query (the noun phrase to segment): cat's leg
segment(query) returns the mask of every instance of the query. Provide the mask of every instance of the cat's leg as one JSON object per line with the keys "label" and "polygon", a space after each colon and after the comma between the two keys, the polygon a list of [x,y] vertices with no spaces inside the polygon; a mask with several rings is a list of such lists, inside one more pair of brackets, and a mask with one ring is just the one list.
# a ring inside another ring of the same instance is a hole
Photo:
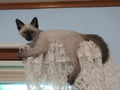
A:
{"label": "cat's leg", "polygon": [[69,58],[73,66],[73,70],[71,72],[67,77],[68,79],[68,83],[72,84],[76,81],[75,80],[80,72],[80,68],[81,70],[79,60],[77,56],[76,52],[70,52],[70,50],[68,51],[67,49],[66,54]]}

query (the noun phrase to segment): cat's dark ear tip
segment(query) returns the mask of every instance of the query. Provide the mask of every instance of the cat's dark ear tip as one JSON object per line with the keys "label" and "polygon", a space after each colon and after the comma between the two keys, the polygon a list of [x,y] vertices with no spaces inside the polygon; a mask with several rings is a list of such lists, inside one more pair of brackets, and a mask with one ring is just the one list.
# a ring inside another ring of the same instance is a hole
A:
{"label": "cat's dark ear tip", "polygon": [[37,17],[34,17],[34,19],[37,19]]}
{"label": "cat's dark ear tip", "polygon": [[36,17],[34,17],[33,20],[38,20],[38,18]]}
{"label": "cat's dark ear tip", "polygon": [[20,20],[16,18],[15,20],[16,22],[20,21]]}
{"label": "cat's dark ear tip", "polygon": [[20,30],[24,24],[23,22],[16,18],[16,20],[15,20],[18,30]]}
{"label": "cat's dark ear tip", "polygon": [[18,20],[18,18],[14,19],[17,20]]}

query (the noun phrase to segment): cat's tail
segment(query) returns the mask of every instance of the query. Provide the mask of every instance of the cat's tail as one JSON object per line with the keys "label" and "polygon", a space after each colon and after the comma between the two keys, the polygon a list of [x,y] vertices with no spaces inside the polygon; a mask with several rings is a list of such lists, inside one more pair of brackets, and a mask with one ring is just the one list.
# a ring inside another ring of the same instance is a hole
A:
{"label": "cat's tail", "polygon": [[84,35],[83,35],[85,40],[89,41],[90,40],[97,44],[99,47],[102,54],[102,62],[103,64],[106,63],[109,57],[109,50],[108,46],[104,40],[103,39],[103,38],[97,35],[91,34],[86,34]]}

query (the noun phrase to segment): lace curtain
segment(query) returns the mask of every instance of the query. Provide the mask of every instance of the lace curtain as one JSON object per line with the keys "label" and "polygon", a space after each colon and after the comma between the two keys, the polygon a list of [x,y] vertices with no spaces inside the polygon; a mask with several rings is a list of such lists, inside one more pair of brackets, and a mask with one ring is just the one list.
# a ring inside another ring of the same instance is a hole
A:
{"label": "lace curtain", "polygon": [[[91,41],[87,42],[86,41],[80,44],[80,48],[78,50],[78,55],[81,68],[81,71],[78,76],[74,84],[71,87],[67,82],[67,75],[71,72],[72,68],[72,64],[70,62],[68,57],[66,57],[64,49],[61,44],[55,41],[53,41],[49,43],[49,48],[48,52],[37,57],[30,57],[26,59],[23,61],[25,69],[26,80],[27,82],[28,90],[120,90],[120,71],[115,64],[113,58],[112,60],[111,54],[107,63],[103,65],[102,63],[100,50],[99,49],[94,42]],[[29,49],[28,47],[30,46],[27,46],[28,50]]]}
{"label": "lace curtain", "polygon": [[30,57],[26,60],[24,60],[24,62],[26,78],[28,86],[28,90],[71,90],[70,84],[69,86],[67,82],[67,78],[66,76],[70,73],[68,72],[72,70],[68,70],[73,68],[72,67],[69,60],[65,55],[64,49],[61,44],[58,43],[53,41],[49,43],[49,49],[47,53],[46,54],[46,55],[43,54],[37,57]]}

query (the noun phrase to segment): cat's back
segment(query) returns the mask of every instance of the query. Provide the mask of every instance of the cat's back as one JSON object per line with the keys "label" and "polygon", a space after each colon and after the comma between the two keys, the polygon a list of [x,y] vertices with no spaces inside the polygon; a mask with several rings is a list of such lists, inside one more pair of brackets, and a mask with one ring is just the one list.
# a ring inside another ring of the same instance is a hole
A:
{"label": "cat's back", "polygon": [[44,32],[48,39],[63,39],[71,37],[71,38],[74,37],[72,38],[77,37],[79,38],[80,37],[80,33],[74,31],[60,30],[47,30],[49,31],[44,31]]}
{"label": "cat's back", "polygon": [[[50,35],[69,35],[75,33],[74,31],[62,30],[49,30],[44,32],[47,34]],[[77,33],[77,32],[76,31],[76,33]]]}
{"label": "cat's back", "polygon": [[74,31],[62,30],[47,30],[49,31],[44,31],[42,32],[44,37],[46,37],[48,41],[52,41],[50,40],[55,41],[53,40],[63,42],[70,41],[68,42],[74,41],[78,41],[79,40],[80,42],[83,38],[82,39],[82,34],[79,33]]}

